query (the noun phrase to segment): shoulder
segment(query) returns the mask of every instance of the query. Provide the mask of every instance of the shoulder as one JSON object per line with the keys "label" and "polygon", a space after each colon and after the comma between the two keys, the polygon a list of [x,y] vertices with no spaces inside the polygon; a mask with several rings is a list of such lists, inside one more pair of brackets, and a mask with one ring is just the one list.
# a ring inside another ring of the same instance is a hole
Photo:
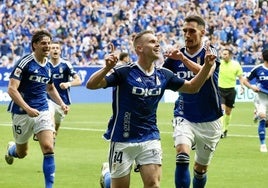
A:
{"label": "shoulder", "polygon": [[33,54],[30,54],[26,55],[20,59],[19,59],[17,63],[17,67],[19,67],[23,69],[27,65],[34,60],[34,58]]}
{"label": "shoulder", "polygon": [[73,66],[71,62],[66,59],[60,58],[60,64],[66,65],[67,67],[72,68]]}

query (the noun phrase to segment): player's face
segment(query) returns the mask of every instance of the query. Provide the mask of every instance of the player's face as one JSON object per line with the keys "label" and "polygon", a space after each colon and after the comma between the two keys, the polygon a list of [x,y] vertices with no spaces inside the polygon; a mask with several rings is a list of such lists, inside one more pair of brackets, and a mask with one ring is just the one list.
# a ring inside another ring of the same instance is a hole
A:
{"label": "player's face", "polygon": [[158,40],[157,37],[152,34],[146,34],[142,37],[144,38],[143,43],[143,48],[142,46],[144,54],[145,55],[153,60],[159,59],[159,58],[161,54],[160,45]]}
{"label": "player's face", "polygon": [[49,37],[45,36],[46,37],[43,37],[40,41],[33,44],[34,46],[35,51],[34,51],[36,56],[39,58],[41,58],[48,57],[50,53],[50,51],[51,39]]}
{"label": "player's face", "polygon": [[202,43],[202,38],[204,34],[204,29],[202,29],[202,26],[197,26],[199,25],[195,22],[185,22],[183,28],[184,37],[185,41],[185,45],[188,49],[193,50],[197,50],[201,47]]}
{"label": "player's face", "polygon": [[58,59],[60,56],[61,51],[60,46],[60,44],[52,43],[51,45],[50,56],[55,59]]}

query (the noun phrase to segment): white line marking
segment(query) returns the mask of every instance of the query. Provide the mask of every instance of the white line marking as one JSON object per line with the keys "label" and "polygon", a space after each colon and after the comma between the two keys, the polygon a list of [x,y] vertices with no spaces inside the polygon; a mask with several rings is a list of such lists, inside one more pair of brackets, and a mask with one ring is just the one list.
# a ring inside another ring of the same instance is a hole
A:
{"label": "white line marking", "polygon": [[[88,128],[84,128],[74,127],[76,128],[71,127],[67,127],[61,126],[60,129],[67,130],[87,131],[98,132],[104,132],[107,130],[103,129]],[[84,121],[80,122],[67,122],[67,121],[63,123],[66,124],[105,124],[105,122],[88,122]],[[239,137],[254,138],[258,138],[258,135],[248,135],[232,134],[228,134],[228,137]],[[234,124],[230,126],[233,127],[231,126],[237,127],[252,127],[253,125],[238,124]],[[5,123],[1,123],[0,126],[8,127],[10,126],[11,128],[11,123],[3,122]],[[160,131],[162,135],[163,134],[170,134],[172,137],[172,133],[174,132],[168,131]],[[167,123],[158,123],[161,124],[167,124]],[[257,129],[257,126],[256,127]]]}

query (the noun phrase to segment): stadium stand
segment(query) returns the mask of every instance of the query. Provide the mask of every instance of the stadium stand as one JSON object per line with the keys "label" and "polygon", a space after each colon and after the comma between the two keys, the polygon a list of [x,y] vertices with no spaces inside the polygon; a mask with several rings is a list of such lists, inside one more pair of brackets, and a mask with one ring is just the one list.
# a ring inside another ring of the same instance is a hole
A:
{"label": "stadium stand", "polygon": [[[129,53],[132,61],[136,62],[136,56],[132,48],[132,38],[135,33],[145,29],[153,29],[159,37],[164,50],[168,49],[170,45],[179,47],[183,45],[181,28],[184,17],[190,14],[201,14],[209,24],[207,29],[209,34],[207,37],[219,50],[226,47],[232,49],[235,58],[243,65],[254,65],[260,63],[261,52],[263,48],[268,48],[268,8],[266,0],[247,0],[243,1],[223,0],[139,0],[61,0],[54,1],[46,0],[26,0],[0,0],[0,57],[4,56],[11,57],[15,61],[31,50],[29,38],[31,38],[31,33],[37,28],[46,28],[53,34],[54,40],[60,40],[63,45],[62,51],[63,57],[70,60],[76,66],[99,66],[103,63],[104,55],[109,51],[108,44],[113,43],[117,49],[118,53],[123,51]],[[1,61],[0,59],[0,66],[5,66]]]}

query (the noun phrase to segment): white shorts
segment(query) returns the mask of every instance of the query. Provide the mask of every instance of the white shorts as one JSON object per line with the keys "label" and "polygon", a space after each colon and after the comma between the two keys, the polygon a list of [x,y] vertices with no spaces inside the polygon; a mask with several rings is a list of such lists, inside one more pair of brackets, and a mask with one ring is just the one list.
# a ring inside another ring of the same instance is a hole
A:
{"label": "white shorts", "polygon": [[13,127],[12,125],[13,131],[13,133],[16,143],[21,144],[27,143],[29,139],[32,135],[33,133],[36,134],[42,131],[46,130],[50,130],[54,132],[55,132],[54,125],[51,119],[51,115],[49,111],[41,111],[38,117],[31,117],[26,114],[13,114],[12,117]]}
{"label": "white shorts", "polygon": [[162,165],[162,152],[160,140],[150,140],[152,141],[147,141],[139,143],[129,143],[115,142],[111,142],[110,149],[109,163],[110,167],[111,177],[114,178],[119,178],[125,176],[131,172],[132,166],[134,162],[139,166],[149,164],[157,164]]}
{"label": "white shorts", "polygon": [[60,106],[51,100],[48,100],[49,110],[53,116],[54,113],[54,120],[56,124],[60,124],[63,120],[65,116],[64,112],[61,107],[62,106]]}
{"label": "white shorts", "polygon": [[264,114],[266,114],[267,117],[268,98],[268,95],[260,92],[259,91],[255,97],[254,102],[257,112],[257,115]]}
{"label": "white shorts", "polygon": [[195,161],[200,164],[203,165],[208,165],[210,162],[212,158],[217,145],[220,139],[220,138],[222,131],[220,119],[219,119],[215,121],[202,123],[194,123],[190,122],[187,120],[180,117],[176,117],[178,118],[174,118],[173,122],[174,130],[173,137],[175,142],[175,146],[179,145],[180,144],[185,144],[189,145],[190,148],[195,148]]}

